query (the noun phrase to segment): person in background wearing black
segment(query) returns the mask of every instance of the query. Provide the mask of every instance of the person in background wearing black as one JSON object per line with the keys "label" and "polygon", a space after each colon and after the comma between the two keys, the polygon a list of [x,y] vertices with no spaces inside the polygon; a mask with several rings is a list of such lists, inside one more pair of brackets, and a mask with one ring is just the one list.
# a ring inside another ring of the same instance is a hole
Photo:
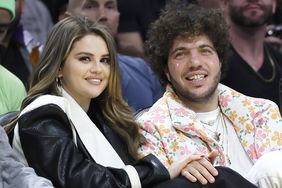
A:
{"label": "person in background wearing black", "polygon": [[253,97],[257,97],[269,99],[273,101],[279,106],[279,81],[282,75],[282,54],[270,44],[265,42],[266,28],[276,8],[277,0],[259,0],[255,1],[247,0],[223,0],[223,5],[222,7],[225,11],[230,27],[229,31],[231,38],[231,45],[228,58],[227,68],[223,75],[222,83],[242,93]]}

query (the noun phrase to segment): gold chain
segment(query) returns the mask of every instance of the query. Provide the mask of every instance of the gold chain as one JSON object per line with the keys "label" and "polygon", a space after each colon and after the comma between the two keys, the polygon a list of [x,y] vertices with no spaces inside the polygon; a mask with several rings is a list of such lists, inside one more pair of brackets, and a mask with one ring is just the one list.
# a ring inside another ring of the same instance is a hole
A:
{"label": "gold chain", "polygon": [[272,70],[273,72],[272,71],[272,76],[268,79],[264,78],[258,71],[254,71],[259,78],[265,82],[269,83],[273,81],[276,75],[276,67],[274,61],[267,48],[266,49],[266,53],[269,61],[271,65]]}
{"label": "gold chain", "polygon": [[[208,131],[213,134],[210,136],[213,137],[216,141],[219,146],[222,150],[222,154],[225,161],[228,165],[231,165],[231,161],[228,153],[228,130],[224,115],[223,114],[220,109],[219,115],[218,113],[216,120],[212,121],[213,124],[201,121],[200,119],[201,124],[202,123],[204,130]],[[205,125],[212,126],[214,124],[217,123],[217,126],[215,131],[212,130],[205,126]],[[218,126],[221,125],[222,125],[222,135],[219,131],[218,133]],[[227,139],[226,142],[226,149],[224,146],[224,139]]]}
{"label": "gold chain", "polygon": [[[220,137],[221,133],[218,133],[218,129],[219,123],[218,123],[220,115],[220,111],[217,115],[216,119],[206,122],[200,119],[201,125],[202,123],[203,128],[211,133],[212,133],[212,137],[217,141],[221,140],[220,139]],[[216,122],[216,130],[214,131],[208,127],[213,127],[215,124]]]}

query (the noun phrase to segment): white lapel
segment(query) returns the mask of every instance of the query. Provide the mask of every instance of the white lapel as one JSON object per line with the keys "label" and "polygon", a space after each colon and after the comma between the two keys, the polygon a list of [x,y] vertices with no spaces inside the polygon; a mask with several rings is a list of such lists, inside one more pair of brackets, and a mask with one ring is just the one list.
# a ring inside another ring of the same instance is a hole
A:
{"label": "white lapel", "polygon": [[[62,89],[62,93],[63,97],[61,97],[50,95],[44,95],[39,97],[35,100],[29,105],[21,112],[20,116],[25,113],[44,105],[51,104],[55,104],[59,106],[67,115],[72,123],[72,127],[73,137],[76,145],[76,132],[87,150],[91,156],[97,163],[107,167],[121,168],[125,170],[129,177],[131,187],[136,188],[141,188],[141,184],[138,173],[134,167],[130,165],[125,165],[119,156],[108,141],[96,126],[91,120],[86,113],[67,92]],[[27,163],[23,153],[20,141],[18,129],[18,123],[15,128],[14,133],[13,145],[22,162],[24,162],[27,166]]]}
{"label": "white lapel", "polygon": [[104,166],[108,166],[112,167],[121,168],[125,166],[123,162],[111,145],[100,131],[96,126],[90,119],[86,113],[66,91],[62,91],[64,97],[60,97],[51,95],[45,95],[38,98],[24,109],[21,113],[20,116],[25,113],[32,110],[44,105],[51,104],[55,104],[59,106],[67,115],[71,121],[75,129],[73,137],[76,145],[76,132],[87,150],[93,159],[98,163]]}

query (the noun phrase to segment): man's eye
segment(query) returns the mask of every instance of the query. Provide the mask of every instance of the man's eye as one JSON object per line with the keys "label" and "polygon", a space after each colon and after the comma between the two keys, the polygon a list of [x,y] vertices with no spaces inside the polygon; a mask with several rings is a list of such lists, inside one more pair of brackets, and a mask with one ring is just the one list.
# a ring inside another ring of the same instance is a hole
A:
{"label": "man's eye", "polygon": [[176,53],[175,54],[175,59],[181,59],[185,57],[185,53],[183,52],[178,52]]}
{"label": "man's eye", "polygon": [[108,9],[117,9],[117,5],[113,3],[108,3],[110,4],[106,4],[105,7]]}
{"label": "man's eye", "polygon": [[213,50],[212,50],[208,48],[202,48],[201,50],[200,48],[200,52],[205,55],[209,55],[213,53]]}
{"label": "man's eye", "polygon": [[88,3],[86,4],[85,4],[83,8],[86,9],[91,9],[99,7],[95,4],[93,3]]}
{"label": "man's eye", "polygon": [[109,9],[115,9],[117,8],[113,5],[110,5],[105,8]]}
{"label": "man's eye", "polygon": [[102,58],[100,62],[103,63],[110,64],[110,58]]}

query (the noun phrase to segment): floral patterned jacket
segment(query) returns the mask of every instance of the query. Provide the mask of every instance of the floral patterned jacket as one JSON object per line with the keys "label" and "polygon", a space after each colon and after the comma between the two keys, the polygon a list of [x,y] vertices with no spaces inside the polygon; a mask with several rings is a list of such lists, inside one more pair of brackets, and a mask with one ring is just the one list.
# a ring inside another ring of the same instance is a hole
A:
{"label": "floral patterned jacket", "polygon": [[[169,85],[164,95],[146,112],[140,116],[137,120],[141,125],[141,131],[148,141],[140,149],[140,154],[144,155],[152,153],[156,156],[167,166],[183,155],[199,154],[203,154],[207,155],[210,151],[215,149],[219,151],[219,156],[214,163],[217,165],[226,165],[226,161],[222,149],[212,137],[204,132],[202,125],[196,118],[195,112],[184,106]],[[278,107],[274,102],[264,99],[254,98],[246,96],[226,86],[219,84],[218,88],[219,98],[219,104],[222,112],[231,122],[243,147],[250,158],[254,162],[265,153],[276,150],[282,150],[282,119]]]}

